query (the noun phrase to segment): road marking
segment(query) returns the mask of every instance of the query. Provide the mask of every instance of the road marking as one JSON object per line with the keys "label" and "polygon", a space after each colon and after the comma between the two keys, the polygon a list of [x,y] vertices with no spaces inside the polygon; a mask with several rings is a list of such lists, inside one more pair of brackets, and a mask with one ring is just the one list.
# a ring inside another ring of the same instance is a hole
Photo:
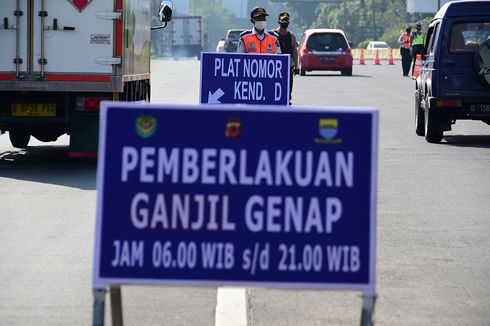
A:
{"label": "road marking", "polygon": [[246,292],[246,288],[230,288],[218,287],[217,294],[217,300],[215,316],[215,326],[247,326],[247,313]]}

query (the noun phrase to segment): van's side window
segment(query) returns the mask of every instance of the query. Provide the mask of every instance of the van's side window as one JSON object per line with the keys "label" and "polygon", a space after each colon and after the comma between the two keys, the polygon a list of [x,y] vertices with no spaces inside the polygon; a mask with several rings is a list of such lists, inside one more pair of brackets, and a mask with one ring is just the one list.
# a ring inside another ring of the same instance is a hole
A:
{"label": "van's side window", "polygon": [[452,53],[471,53],[475,52],[478,47],[484,42],[490,38],[490,22],[472,22],[470,23],[456,23],[452,25],[451,31],[449,47],[449,51]]}
{"label": "van's side window", "polygon": [[429,27],[429,29],[427,33],[427,39],[425,53],[427,54],[431,54],[434,52],[434,48],[435,40],[437,37],[439,27],[440,23],[438,23],[434,25]]}

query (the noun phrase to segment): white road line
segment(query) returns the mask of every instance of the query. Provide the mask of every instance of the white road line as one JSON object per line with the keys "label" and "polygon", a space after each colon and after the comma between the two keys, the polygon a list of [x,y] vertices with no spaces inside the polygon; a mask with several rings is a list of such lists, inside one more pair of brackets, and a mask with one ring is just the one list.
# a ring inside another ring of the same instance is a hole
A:
{"label": "white road line", "polygon": [[246,290],[245,288],[218,287],[217,294],[217,302],[215,316],[215,326],[247,326],[247,313]]}

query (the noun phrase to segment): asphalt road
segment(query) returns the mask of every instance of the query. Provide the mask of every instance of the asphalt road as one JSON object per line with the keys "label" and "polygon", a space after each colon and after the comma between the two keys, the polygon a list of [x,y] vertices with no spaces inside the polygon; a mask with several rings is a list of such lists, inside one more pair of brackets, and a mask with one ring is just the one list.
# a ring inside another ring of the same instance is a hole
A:
{"label": "asphalt road", "polygon": [[[400,64],[375,66],[370,63],[364,66],[354,65],[353,77],[343,77],[338,73],[314,73],[295,78],[292,106],[366,106],[380,108],[380,131],[378,179],[377,282],[376,325],[490,325],[490,319],[490,201],[490,175],[487,169],[490,162],[490,126],[474,121],[459,121],[440,144],[428,144],[414,133],[413,81],[402,76]],[[0,135],[0,325],[90,325],[92,310],[91,276],[95,221],[95,161],[73,161],[66,158],[67,137],[48,144],[32,141],[27,151],[11,148],[7,135]],[[247,306],[250,325],[359,325],[361,301],[359,292],[247,289]],[[214,325],[216,288],[174,287],[132,287],[122,287],[125,325]],[[154,60],[152,64],[152,101],[159,103],[197,104],[199,97],[199,62],[195,60]],[[110,307],[107,303],[106,321],[108,326]]]}

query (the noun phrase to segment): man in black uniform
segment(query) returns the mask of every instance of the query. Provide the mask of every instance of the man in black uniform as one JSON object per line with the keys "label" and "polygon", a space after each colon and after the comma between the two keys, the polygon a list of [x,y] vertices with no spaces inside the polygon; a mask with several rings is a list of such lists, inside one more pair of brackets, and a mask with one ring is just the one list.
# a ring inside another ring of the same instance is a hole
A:
{"label": "man in black uniform", "polygon": [[282,54],[290,54],[291,61],[290,62],[290,104],[291,104],[292,93],[293,83],[293,78],[298,70],[298,61],[297,46],[296,37],[293,32],[288,31],[290,16],[288,12],[282,12],[278,18],[279,28],[273,31],[278,35],[279,42]]}

